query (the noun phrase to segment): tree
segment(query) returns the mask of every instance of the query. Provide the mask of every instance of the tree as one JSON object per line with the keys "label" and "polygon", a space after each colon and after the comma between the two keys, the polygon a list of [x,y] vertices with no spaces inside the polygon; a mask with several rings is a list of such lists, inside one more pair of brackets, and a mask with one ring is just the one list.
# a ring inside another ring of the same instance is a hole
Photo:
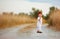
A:
{"label": "tree", "polygon": [[45,18],[49,24],[50,25],[52,25],[53,20],[51,18],[52,14],[55,12],[56,8],[53,6],[54,7],[50,7],[50,9],[48,10],[50,10],[48,14],[47,13]]}
{"label": "tree", "polygon": [[10,12],[10,15],[13,15],[13,12]]}
{"label": "tree", "polygon": [[38,17],[38,12],[40,12],[39,9],[32,8],[32,11],[34,12],[30,12],[30,16],[36,18]]}
{"label": "tree", "polygon": [[54,12],[56,8],[53,6],[54,7],[50,7],[50,9],[48,10],[50,10],[48,14],[47,13],[45,17],[44,17],[47,21],[49,19],[50,15]]}
{"label": "tree", "polygon": [[3,12],[3,16],[4,15],[7,13]]}

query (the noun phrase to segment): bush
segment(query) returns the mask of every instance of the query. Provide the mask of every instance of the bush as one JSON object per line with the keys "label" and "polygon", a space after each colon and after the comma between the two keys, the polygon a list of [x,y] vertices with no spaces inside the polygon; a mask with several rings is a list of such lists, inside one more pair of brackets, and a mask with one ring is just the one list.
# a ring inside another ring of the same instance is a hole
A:
{"label": "bush", "polygon": [[[36,18],[38,17],[38,12],[40,12],[38,9],[32,8],[32,12],[30,12],[30,16]],[[42,12],[42,11],[41,10],[41,12]]]}

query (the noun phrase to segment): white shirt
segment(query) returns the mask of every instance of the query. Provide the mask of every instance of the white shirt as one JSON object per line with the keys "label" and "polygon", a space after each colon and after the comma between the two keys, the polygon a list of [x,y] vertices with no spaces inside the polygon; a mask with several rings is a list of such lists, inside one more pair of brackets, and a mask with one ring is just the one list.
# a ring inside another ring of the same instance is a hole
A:
{"label": "white shirt", "polygon": [[37,19],[37,23],[43,24],[42,23],[42,17],[40,18],[39,16]]}
{"label": "white shirt", "polygon": [[42,21],[42,17],[40,18],[39,16],[37,19],[37,30],[40,30],[41,32]]}

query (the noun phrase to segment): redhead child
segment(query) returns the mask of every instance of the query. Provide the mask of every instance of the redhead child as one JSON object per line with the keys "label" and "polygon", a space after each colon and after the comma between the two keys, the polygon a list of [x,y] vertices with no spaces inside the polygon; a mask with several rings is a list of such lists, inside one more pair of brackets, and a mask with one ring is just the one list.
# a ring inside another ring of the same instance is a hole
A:
{"label": "redhead child", "polygon": [[41,32],[42,20],[42,12],[38,12],[37,24],[37,33],[43,33]]}

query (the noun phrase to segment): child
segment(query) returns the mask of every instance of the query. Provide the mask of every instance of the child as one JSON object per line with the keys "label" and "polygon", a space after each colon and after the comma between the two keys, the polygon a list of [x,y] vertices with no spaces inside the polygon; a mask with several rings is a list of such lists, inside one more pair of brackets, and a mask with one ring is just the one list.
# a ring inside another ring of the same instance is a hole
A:
{"label": "child", "polygon": [[43,33],[41,32],[42,20],[42,12],[40,12],[38,13],[37,24],[37,33]]}

